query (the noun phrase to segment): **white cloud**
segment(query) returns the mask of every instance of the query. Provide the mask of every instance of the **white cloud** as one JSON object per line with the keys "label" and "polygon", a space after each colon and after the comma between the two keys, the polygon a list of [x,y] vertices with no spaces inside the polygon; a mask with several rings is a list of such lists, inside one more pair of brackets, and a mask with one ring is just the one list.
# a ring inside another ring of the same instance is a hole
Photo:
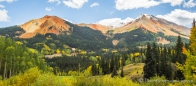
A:
{"label": "white cloud", "polygon": [[13,2],[14,1],[18,1],[16,0],[0,0],[0,2],[4,2],[5,1],[9,3]]}
{"label": "white cloud", "polygon": [[69,7],[78,9],[82,7],[84,3],[88,2],[88,0],[64,0],[63,3]]}
{"label": "white cloud", "polygon": [[92,4],[91,3],[90,7],[99,6],[99,3],[96,2]]}
{"label": "white cloud", "polygon": [[170,3],[172,5],[170,6],[174,6],[181,5],[183,1],[184,0],[161,0],[163,4],[164,3]]}
{"label": "white cloud", "polygon": [[143,8],[147,8],[161,4],[160,3],[160,2],[153,0],[115,0],[116,3],[115,8],[119,10],[125,10],[132,9]]}
{"label": "white cloud", "polygon": [[123,20],[120,18],[116,18],[104,19],[97,22],[97,24],[99,24],[107,26],[113,26],[115,28],[122,26],[132,21],[133,19],[134,21],[134,19],[127,17],[127,18]]}
{"label": "white cloud", "polygon": [[194,0],[188,0],[186,3],[186,0],[115,0],[116,5],[115,6],[116,9],[119,10],[125,10],[141,8],[148,8],[162,4],[167,3],[171,5],[172,6],[179,6],[183,5],[183,7],[188,7],[186,8],[195,7],[196,5],[196,1]]}
{"label": "white cloud", "polygon": [[57,2],[57,5],[61,3],[61,1],[59,0],[48,0],[48,2],[53,3]]}
{"label": "white cloud", "polygon": [[0,8],[4,8],[5,6],[0,4]]}
{"label": "white cloud", "polygon": [[181,25],[186,26],[190,26],[192,24],[193,18],[196,18],[196,12],[191,12],[184,10],[179,9],[175,9],[175,10],[170,12],[170,13],[163,15],[157,15],[157,17],[166,19],[167,20]]}
{"label": "white cloud", "polygon": [[4,9],[2,10],[0,10],[0,22],[8,22],[10,17],[9,17],[7,13],[8,13],[8,11]]}
{"label": "white cloud", "polygon": [[46,7],[45,10],[47,11],[51,11],[52,9],[53,8]]}
{"label": "white cloud", "polygon": [[195,7],[196,5],[196,1],[192,0],[190,0],[187,2],[184,1],[183,7],[188,7],[186,8]]}

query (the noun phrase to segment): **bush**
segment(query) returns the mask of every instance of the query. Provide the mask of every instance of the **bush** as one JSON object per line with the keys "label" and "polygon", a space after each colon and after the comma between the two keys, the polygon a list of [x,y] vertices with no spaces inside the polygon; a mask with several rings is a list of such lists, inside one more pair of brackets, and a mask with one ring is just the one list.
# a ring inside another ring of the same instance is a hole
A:
{"label": "bush", "polygon": [[115,77],[113,78],[109,76],[96,76],[92,77],[80,77],[76,78],[76,79],[73,83],[74,86],[139,86],[139,84],[133,82],[129,79],[119,77]]}

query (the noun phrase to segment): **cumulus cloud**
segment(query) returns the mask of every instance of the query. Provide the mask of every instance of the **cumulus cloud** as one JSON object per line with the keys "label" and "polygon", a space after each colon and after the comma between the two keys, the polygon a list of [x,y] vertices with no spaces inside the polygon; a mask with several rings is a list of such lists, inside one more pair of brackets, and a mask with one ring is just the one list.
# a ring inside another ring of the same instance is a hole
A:
{"label": "cumulus cloud", "polygon": [[63,3],[69,7],[78,9],[82,7],[84,3],[88,2],[88,0],[64,0]]}
{"label": "cumulus cloud", "polygon": [[9,17],[7,13],[8,13],[8,11],[4,9],[0,10],[0,22],[8,22],[10,17]]}
{"label": "cumulus cloud", "polygon": [[99,3],[96,2],[92,4],[91,3],[90,7],[99,6]]}
{"label": "cumulus cloud", "polygon": [[192,24],[193,18],[196,18],[196,12],[191,12],[184,10],[179,9],[175,9],[175,10],[170,12],[170,13],[163,15],[157,15],[157,17],[165,19],[172,22],[176,23],[180,25],[186,26],[190,26]]}
{"label": "cumulus cloud", "polygon": [[56,1],[57,5],[61,3],[61,1],[59,0],[48,0],[48,2],[53,3],[55,3]]}
{"label": "cumulus cloud", "polygon": [[192,0],[187,1],[189,2],[184,1],[183,7],[188,7],[186,8],[195,7],[196,5],[196,1]]}
{"label": "cumulus cloud", "polygon": [[127,18],[123,20],[124,19],[119,18],[115,18],[105,19],[98,21],[97,24],[99,24],[107,26],[113,26],[115,28],[122,26],[134,20],[134,19],[127,17]]}
{"label": "cumulus cloud", "polygon": [[116,9],[119,10],[126,10],[130,9],[131,11],[131,9],[144,8],[148,8],[162,4],[167,3],[171,5],[172,6],[179,6],[183,5],[183,7],[188,7],[186,8],[195,7],[196,5],[196,1],[194,0],[188,0],[186,3],[186,0],[115,0],[116,5],[115,6]]}
{"label": "cumulus cloud", "polygon": [[170,6],[174,6],[181,5],[183,1],[184,0],[161,0],[163,4],[164,3],[170,3],[172,5]]}
{"label": "cumulus cloud", "polygon": [[153,0],[118,0],[114,1],[116,2],[115,8],[119,10],[125,10],[132,9],[143,8],[147,8],[161,4],[160,3],[160,2]]}
{"label": "cumulus cloud", "polygon": [[9,3],[13,2],[14,1],[18,1],[16,0],[0,0],[0,2],[4,2],[5,1]]}
{"label": "cumulus cloud", "polygon": [[46,7],[45,10],[47,11],[51,11],[52,9],[53,8]]}
{"label": "cumulus cloud", "polygon": [[0,4],[0,8],[4,8],[5,6]]}

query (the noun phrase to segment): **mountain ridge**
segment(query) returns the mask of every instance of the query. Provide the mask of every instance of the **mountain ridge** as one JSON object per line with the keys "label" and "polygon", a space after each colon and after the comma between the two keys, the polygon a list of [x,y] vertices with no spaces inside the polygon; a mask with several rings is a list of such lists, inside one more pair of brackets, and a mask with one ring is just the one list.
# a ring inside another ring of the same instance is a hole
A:
{"label": "mountain ridge", "polygon": [[[104,48],[113,49],[120,49],[129,48],[130,51],[134,51],[139,49],[140,48],[145,48],[146,44],[155,42],[158,44],[162,44],[167,46],[171,46],[175,44],[178,35],[182,36],[183,38],[182,37],[183,42],[189,42],[188,38],[189,34],[183,33],[183,28],[180,28],[184,26],[178,26],[177,24],[167,21],[163,19],[157,18],[153,16],[147,15],[142,15],[135,20],[122,27],[116,29],[109,27],[101,25],[95,24],[74,24],[70,22],[60,18],[56,16],[48,16],[48,15],[41,18],[32,20],[23,24],[19,26],[16,26],[4,28],[0,29],[0,35],[3,36],[10,37],[17,41],[21,41],[29,47],[34,48],[41,50],[44,44],[45,45],[50,46],[50,44],[54,44],[60,49],[64,46],[68,46],[72,48],[76,48],[85,50],[94,51],[100,50]],[[189,29],[185,27],[186,30],[190,30]],[[178,28],[173,28],[173,27],[177,27]]]}
{"label": "mountain ridge", "polygon": [[79,23],[81,24],[76,24],[79,26],[92,28],[94,30],[98,30],[102,32],[104,34],[106,34],[108,30],[112,30],[114,29],[110,26],[107,26],[99,24],[91,24]]}
{"label": "mountain ridge", "polygon": [[164,19],[155,17],[152,15],[145,14],[141,14],[140,16],[133,21],[130,22],[126,25],[118,28],[114,30],[114,33],[122,33],[131,31],[138,28],[142,28],[140,27],[147,29],[147,30],[152,32],[155,33],[161,32],[164,33],[164,34],[170,36],[168,35],[176,36],[180,35],[185,38],[188,38],[190,31],[190,29],[184,26],[175,24],[175,23],[170,22]]}
{"label": "mountain ridge", "polygon": [[[180,25],[174,23],[161,18],[158,18],[152,15],[146,14],[141,14],[140,16],[121,27],[115,28],[115,29],[110,26],[107,26],[99,24],[84,24],[86,23],[75,24],[81,27],[88,27],[94,30],[98,30],[105,34],[108,32],[106,31],[113,30],[114,32],[114,34],[127,32],[140,28],[144,28],[154,33],[162,32],[163,33],[166,35],[170,36],[176,36],[180,35],[183,37],[188,39],[189,37],[190,29],[184,26]],[[62,32],[65,31],[70,31],[70,26],[66,24],[65,20],[60,18],[56,16],[51,16],[47,15],[39,19],[37,19],[31,20],[19,26],[24,29],[25,33],[20,36],[20,38],[29,38],[33,37],[37,34],[41,34],[52,33],[58,35]]]}
{"label": "mountain ridge", "polygon": [[65,23],[65,20],[62,19],[56,16],[49,16],[47,15],[39,19],[34,19],[27,22],[19,26],[26,32],[19,37],[22,38],[29,38],[33,37],[37,34],[43,34],[43,35],[47,33],[53,33],[57,35],[61,33],[59,32],[65,31],[69,31],[70,26]]}

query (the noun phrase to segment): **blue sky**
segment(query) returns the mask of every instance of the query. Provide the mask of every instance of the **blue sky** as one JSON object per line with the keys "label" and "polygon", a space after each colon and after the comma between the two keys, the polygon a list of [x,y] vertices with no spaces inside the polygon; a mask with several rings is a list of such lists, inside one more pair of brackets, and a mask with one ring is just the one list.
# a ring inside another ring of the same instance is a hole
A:
{"label": "blue sky", "polygon": [[117,27],[118,27],[118,24],[122,22],[126,23],[136,18],[142,14],[149,14],[166,19],[167,20],[171,21],[184,26],[191,27],[192,19],[196,17],[196,0],[0,0],[0,27],[5,27],[22,24],[32,19],[35,19],[40,18],[46,15],[52,15],[57,16],[71,22],[76,23],[97,23],[105,25],[113,25]]}

